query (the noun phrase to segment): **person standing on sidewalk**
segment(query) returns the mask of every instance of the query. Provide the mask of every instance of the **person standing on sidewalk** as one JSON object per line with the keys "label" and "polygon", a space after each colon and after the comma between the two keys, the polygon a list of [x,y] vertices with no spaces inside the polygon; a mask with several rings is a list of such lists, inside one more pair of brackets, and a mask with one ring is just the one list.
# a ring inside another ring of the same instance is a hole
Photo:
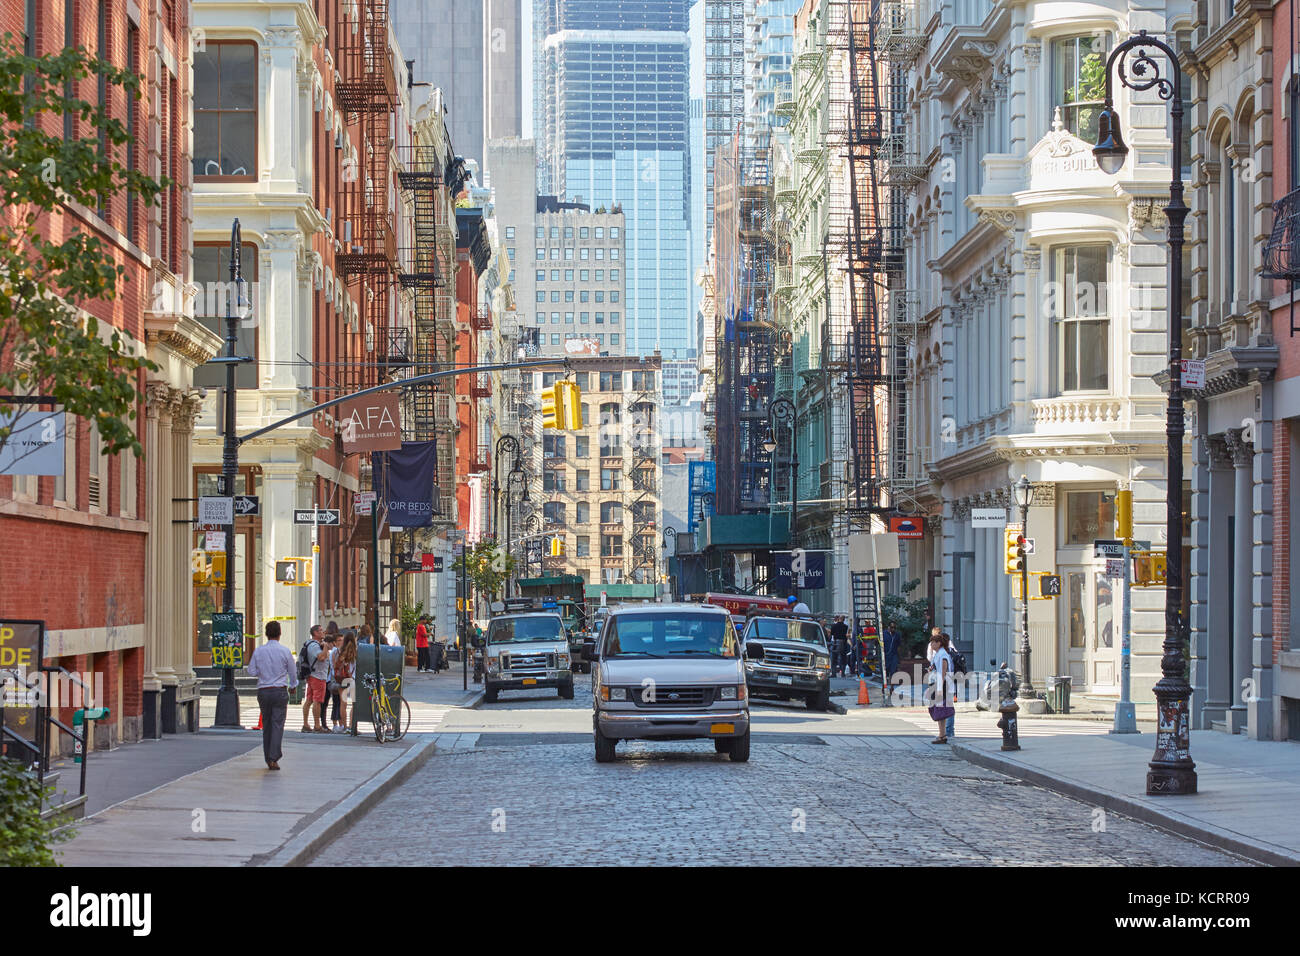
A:
{"label": "person standing on sidewalk", "polygon": [[385,644],[389,646],[402,646],[401,625],[400,620],[396,619],[392,619],[390,623],[384,639]]}
{"label": "person standing on sidewalk", "polygon": [[930,643],[933,680],[933,690],[926,696],[932,696],[933,703],[929,706],[929,716],[938,724],[938,737],[930,742],[936,744],[948,744],[948,724],[955,716],[955,707],[951,704],[955,688],[952,676],[952,663],[947,649],[948,639],[946,634],[941,633],[932,637]]}
{"label": "person standing on sidewalk", "polygon": [[848,648],[848,634],[849,630],[843,614],[839,614],[830,628],[832,647],[832,673],[838,676],[843,676],[846,665],[846,660]]}
{"label": "person standing on sidewalk", "polygon": [[[326,694],[329,672],[329,650],[324,646],[322,628],[318,623],[312,626],[303,656],[310,664],[307,692],[304,698],[302,732],[329,732],[328,728],[321,723],[326,700]],[[314,726],[309,726],[307,720],[310,713]]]}
{"label": "person standing on sidewalk", "polygon": [[266,642],[254,650],[246,667],[248,673],[257,679],[257,696],[262,722],[264,757],[269,770],[280,770],[278,760],[282,758],[282,742],[287,713],[289,690],[296,687],[298,682],[296,658],[291,651],[280,644],[281,626],[277,620],[265,624]]}
{"label": "person standing on sidewalk", "polygon": [[426,616],[420,616],[416,630],[417,672],[426,672],[430,670],[430,654]]}
{"label": "person standing on sidewalk", "polygon": [[334,681],[339,687],[338,698],[341,703],[341,719],[335,719],[334,732],[348,732],[350,727],[349,720],[349,706],[353,703],[355,696],[355,679],[357,656],[356,636],[349,630],[343,634],[342,640],[331,655],[331,673]]}

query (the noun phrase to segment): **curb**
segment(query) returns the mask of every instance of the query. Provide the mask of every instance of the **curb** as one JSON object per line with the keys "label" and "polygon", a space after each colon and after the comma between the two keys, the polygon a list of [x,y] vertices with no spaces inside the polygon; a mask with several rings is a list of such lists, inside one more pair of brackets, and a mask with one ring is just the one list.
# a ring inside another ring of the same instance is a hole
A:
{"label": "curb", "polygon": [[1086,803],[1098,806],[1180,836],[1188,837],[1217,849],[1225,850],[1264,865],[1290,867],[1300,866],[1300,855],[1283,851],[1214,826],[1157,810],[1147,804],[1130,797],[1057,777],[1024,765],[1014,760],[963,744],[953,743],[950,748],[954,754],[978,766],[997,771]]}
{"label": "curb", "polygon": [[295,837],[267,858],[252,865],[272,867],[292,867],[305,866],[314,856],[344,833],[386,795],[413,775],[437,750],[434,740],[431,736],[421,744],[410,749],[387,768],[313,822],[308,832]]}

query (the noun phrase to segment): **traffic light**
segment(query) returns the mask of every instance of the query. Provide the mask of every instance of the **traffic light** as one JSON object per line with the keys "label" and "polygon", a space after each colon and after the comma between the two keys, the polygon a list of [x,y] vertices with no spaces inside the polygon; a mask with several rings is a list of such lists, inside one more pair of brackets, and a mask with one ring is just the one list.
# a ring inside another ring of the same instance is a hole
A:
{"label": "traffic light", "polygon": [[1020,575],[1025,559],[1022,552],[1023,537],[1018,529],[1007,529],[1004,533],[1004,569],[1006,574],[1013,575]]}
{"label": "traffic light", "polygon": [[562,417],[563,413],[561,405],[557,395],[559,383],[542,389],[541,393],[542,415],[542,422],[543,428],[562,429],[564,426]]}
{"label": "traffic light", "polygon": [[1132,490],[1122,490],[1117,493],[1116,500],[1116,512],[1117,534],[1118,538],[1126,542],[1131,541],[1133,533],[1132,506]]}
{"label": "traffic light", "polygon": [[565,552],[565,548],[564,539],[557,537],[551,538],[551,548],[550,550],[551,556],[563,556]]}
{"label": "traffic light", "polygon": [[557,383],[562,414],[564,428],[568,430],[581,430],[584,426],[581,401],[581,391],[576,382],[563,381]]}

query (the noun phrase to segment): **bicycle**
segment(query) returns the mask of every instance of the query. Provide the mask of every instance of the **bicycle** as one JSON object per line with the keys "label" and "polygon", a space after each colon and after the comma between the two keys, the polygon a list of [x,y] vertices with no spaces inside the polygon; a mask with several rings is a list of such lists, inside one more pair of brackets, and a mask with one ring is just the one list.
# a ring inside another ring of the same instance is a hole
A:
{"label": "bicycle", "polygon": [[371,716],[377,740],[382,743],[388,740],[398,740],[408,732],[411,721],[411,711],[409,703],[404,699],[400,699],[401,715],[395,710],[393,701],[386,686],[391,683],[394,695],[400,690],[401,678],[399,674],[378,681],[373,674],[365,674],[362,679],[370,694]]}

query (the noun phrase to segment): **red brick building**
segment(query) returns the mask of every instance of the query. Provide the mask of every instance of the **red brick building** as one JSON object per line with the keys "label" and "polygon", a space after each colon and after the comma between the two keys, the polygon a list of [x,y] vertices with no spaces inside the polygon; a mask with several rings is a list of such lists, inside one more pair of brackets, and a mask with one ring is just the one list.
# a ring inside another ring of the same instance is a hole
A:
{"label": "red brick building", "polygon": [[[134,142],[118,158],[124,165],[173,180],[156,207],[116,195],[99,211],[69,203],[45,224],[46,235],[56,241],[78,230],[94,233],[125,273],[111,300],[84,304],[86,311],[150,356],[160,368],[136,382],[149,398],[138,406],[133,424],[144,447],[144,457],[103,455],[99,436],[87,422],[69,420],[63,476],[0,476],[0,533],[10,557],[0,562],[1,614],[46,622],[48,663],[92,678],[112,716],[96,726],[96,745],[134,740],[197,718],[196,704],[177,703],[176,681],[145,686],[142,678],[152,661],[179,639],[175,629],[189,616],[188,531],[173,526],[171,497],[183,495],[197,398],[191,388],[193,367],[213,355],[220,343],[194,321],[187,286],[190,274],[188,193],[189,3],[170,0],[29,0],[0,6],[0,30],[21,39],[30,55],[44,55],[74,44],[144,79],[138,96],[86,79],[77,94],[104,107],[134,134]],[[90,127],[73,118],[64,135],[91,136]]]}

